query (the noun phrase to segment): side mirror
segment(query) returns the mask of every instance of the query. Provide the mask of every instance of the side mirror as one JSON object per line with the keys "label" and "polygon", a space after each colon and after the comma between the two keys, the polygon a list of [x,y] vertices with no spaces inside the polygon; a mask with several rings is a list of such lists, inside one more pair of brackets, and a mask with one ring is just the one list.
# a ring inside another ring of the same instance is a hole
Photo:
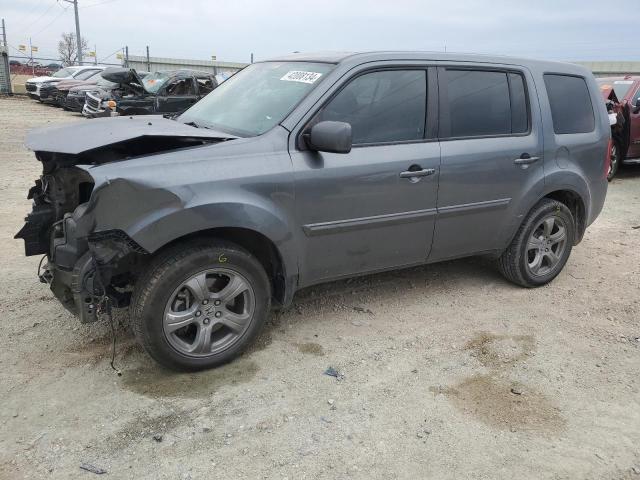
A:
{"label": "side mirror", "polygon": [[311,129],[311,131],[303,136],[308,147],[312,150],[333,153],[350,153],[352,146],[352,132],[351,125],[345,122],[329,121],[323,121],[314,125]]}
{"label": "side mirror", "polygon": [[640,112],[640,97],[639,97],[637,98],[636,98],[632,105],[634,110],[634,114],[638,114],[636,113]]}

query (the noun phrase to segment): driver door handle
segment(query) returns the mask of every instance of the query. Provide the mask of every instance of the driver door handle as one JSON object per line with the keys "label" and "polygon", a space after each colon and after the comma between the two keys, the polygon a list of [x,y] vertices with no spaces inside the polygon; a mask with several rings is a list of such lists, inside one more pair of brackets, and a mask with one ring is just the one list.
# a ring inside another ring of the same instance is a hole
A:
{"label": "driver door handle", "polygon": [[429,168],[427,169],[416,170],[414,171],[410,170],[404,171],[400,173],[400,178],[406,178],[423,177],[432,175],[436,173],[436,169]]}
{"label": "driver door handle", "polygon": [[526,165],[531,164],[539,160],[541,158],[536,156],[532,156],[527,153],[523,153],[520,157],[514,160],[514,164],[519,165]]}

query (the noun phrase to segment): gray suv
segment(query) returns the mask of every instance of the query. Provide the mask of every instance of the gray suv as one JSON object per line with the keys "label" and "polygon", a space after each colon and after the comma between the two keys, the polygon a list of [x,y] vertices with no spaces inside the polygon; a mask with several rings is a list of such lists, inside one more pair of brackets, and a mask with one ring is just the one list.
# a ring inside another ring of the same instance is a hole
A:
{"label": "gray suv", "polygon": [[29,193],[34,207],[17,237],[25,240],[26,254],[47,256],[39,274],[63,305],[89,323],[112,307],[130,307],[134,333],[153,359],[176,369],[202,369],[230,360],[255,338],[274,306],[287,307],[298,288],[341,278],[480,254],[492,255],[505,278],[526,288],[544,285],[561,272],[573,248],[601,211],[606,196],[610,130],[606,109],[593,76],[581,66],[498,57],[407,52],[299,55],[249,65],[176,119],[157,116],[112,118],[42,129],[30,133],[27,143],[43,166],[43,174]]}

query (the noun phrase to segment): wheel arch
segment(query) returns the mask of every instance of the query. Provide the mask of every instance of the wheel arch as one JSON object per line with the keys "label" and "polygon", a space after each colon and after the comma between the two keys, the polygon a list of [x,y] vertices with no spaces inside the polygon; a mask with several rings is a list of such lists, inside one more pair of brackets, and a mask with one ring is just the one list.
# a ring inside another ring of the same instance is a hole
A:
{"label": "wheel arch", "polygon": [[536,195],[531,195],[518,211],[517,215],[518,221],[512,224],[509,233],[506,237],[505,248],[512,242],[519,229],[529,213],[542,199],[547,198],[559,201],[567,206],[570,210],[576,222],[576,236],[574,245],[577,245],[582,239],[587,226],[590,213],[588,209],[589,201],[590,197],[589,190],[584,180],[574,180],[575,173],[569,178],[570,182],[545,181],[545,186],[540,189]]}
{"label": "wheel arch", "polygon": [[273,300],[282,306],[290,304],[295,288],[294,278],[289,278],[286,264],[279,249],[273,241],[264,234],[252,229],[244,227],[213,227],[191,232],[173,239],[152,253],[152,257],[168,249],[172,248],[179,244],[201,239],[204,240],[208,239],[225,240],[240,246],[256,257],[265,270],[271,283],[272,290],[271,295]]}
{"label": "wheel arch", "polygon": [[166,208],[161,216],[145,215],[138,217],[123,230],[134,241],[154,257],[158,252],[177,243],[201,237],[213,237],[230,241],[244,248],[258,258],[265,268],[273,285],[273,299],[285,307],[290,303],[297,286],[298,270],[297,252],[290,223],[283,211],[275,209],[275,205],[257,200],[253,202],[231,202],[193,205],[186,208],[181,203],[174,208]]}
{"label": "wheel arch", "polygon": [[571,212],[576,224],[576,234],[574,242],[575,246],[582,240],[586,227],[586,221],[587,217],[586,208],[583,198],[578,193],[573,190],[567,189],[559,189],[548,193],[543,197],[559,201],[568,207]]}

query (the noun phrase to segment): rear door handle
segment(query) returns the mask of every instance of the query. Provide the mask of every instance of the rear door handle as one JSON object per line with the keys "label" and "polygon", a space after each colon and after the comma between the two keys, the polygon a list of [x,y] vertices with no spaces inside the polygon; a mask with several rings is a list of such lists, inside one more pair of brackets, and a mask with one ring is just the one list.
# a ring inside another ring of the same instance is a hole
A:
{"label": "rear door handle", "polygon": [[430,169],[424,169],[412,171],[410,170],[401,172],[400,174],[400,178],[406,178],[423,177],[432,175],[436,173],[435,169],[428,168]]}
{"label": "rear door handle", "polygon": [[523,153],[520,157],[514,160],[514,164],[519,165],[526,165],[531,164],[539,160],[541,158],[536,156],[531,156],[527,153]]}

